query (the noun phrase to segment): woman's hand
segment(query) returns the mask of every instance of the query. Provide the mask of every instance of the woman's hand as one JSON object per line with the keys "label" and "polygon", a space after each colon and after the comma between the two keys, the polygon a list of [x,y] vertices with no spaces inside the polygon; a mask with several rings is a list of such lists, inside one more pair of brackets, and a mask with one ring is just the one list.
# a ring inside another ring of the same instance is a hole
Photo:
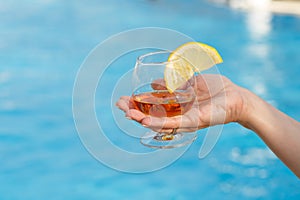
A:
{"label": "woman's hand", "polygon": [[[151,128],[155,131],[166,132],[171,132],[175,127],[181,132],[190,132],[210,126],[219,124],[223,124],[231,122],[237,122],[243,119],[246,112],[245,104],[244,90],[231,82],[230,80],[223,76],[217,75],[200,75],[196,77],[194,88],[196,99],[193,107],[183,115],[171,117],[164,117],[160,118],[147,115],[135,109],[131,101],[130,97],[126,96],[121,97],[117,104],[118,107],[126,113],[126,117],[136,121],[147,127]],[[161,84],[152,84],[153,89],[166,89],[161,87]]]}

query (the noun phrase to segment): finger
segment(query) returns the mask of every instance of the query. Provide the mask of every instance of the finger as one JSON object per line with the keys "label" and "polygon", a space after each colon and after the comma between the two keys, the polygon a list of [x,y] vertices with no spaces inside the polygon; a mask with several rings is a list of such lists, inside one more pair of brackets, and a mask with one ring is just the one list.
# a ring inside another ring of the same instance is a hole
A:
{"label": "finger", "polygon": [[142,118],[141,124],[144,126],[151,128],[157,129],[161,129],[165,128],[167,129],[174,128],[178,128],[180,125],[180,119],[177,118],[179,117],[173,117],[167,118],[169,117],[162,117],[160,118],[156,117],[148,116],[143,119]]}
{"label": "finger", "polygon": [[158,79],[154,80],[151,84],[151,87],[155,90],[166,90],[166,85],[164,80],[162,79]]}
{"label": "finger", "polygon": [[117,103],[116,101],[116,105],[117,107],[125,112],[127,112],[129,109],[129,105],[130,97],[128,96],[122,96],[118,101]]}
{"label": "finger", "polygon": [[202,99],[211,98],[218,94],[218,93],[224,89],[224,86],[225,82],[224,77],[220,75],[205,74],[203,75],[198,75],[196,78],[196,83],[195,88],[198,92],[198,99]]}
{"label": "finger", "polygon": [[195,128],[199,127],[199,123],[197,119],[199,118],[191,117],[187,115],[179,115],[181,116],[170,117],[166,117],[160,118],[148,116],[144,118],[141,120],[141,124],[147,127],[157,129],[164,129],[183,128]]}
{"label": "finger", "polygon": [[[167,89],[166,84],[164,80],[165,79],[157,79],[155,80],[151,83],[151,87],[155,90],[165,90]],[[190,85],[194,86],[195,82],[194,84],[194,79],[192,78],[189,80],[177,89],[179,90],[183,90],[190,86]]]}
{"label": "finger", "polygon": [[[164,133],[169,133],[169,134],[173,132],[174,130],[175,129],[171,129],[163,128],[164,129],[151,128],[151,130],[155,131],[153,132]],[[180,132],[184,133],[189,132],[194,132],[198,130],[198,128],[179,128],[175,130],[177,131],[175,132]]]}
{"label": "finger", "polygon": [[129,109],[126,113],[126,115],[125,116],[130,119],[134,120],[140,123],[140,122],[147,116],[138,110],[134,109]]}
{"label": "finger", "polygon": [[200,119],[201,119],[201,114],[198,107],[196,106],[197,107],[193,107],[187,112],[184,115],[180,115],[172,117],[155,117],[149,116],[144,119],[141,122],[143,125],[152,128],[164,128],[168,129],[177,128],[188,128],[186,129],[192,128],[196,128],[203,127],[204,125]]}

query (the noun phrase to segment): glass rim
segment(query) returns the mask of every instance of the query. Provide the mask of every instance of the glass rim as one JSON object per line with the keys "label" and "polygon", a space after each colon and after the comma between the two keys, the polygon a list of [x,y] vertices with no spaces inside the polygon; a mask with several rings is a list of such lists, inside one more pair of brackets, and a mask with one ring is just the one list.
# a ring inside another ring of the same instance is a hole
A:
{"label": "glass rim", "polygon": [[180,60],[180,57],[175,58],[177,59],[173,59],[170,61],[168,60],[160,62],[143,62],[143,60],[144,58],[159,54],[171,54],[172,52],[173,51],[165,50],[161,50],[159,51],[155,51],[144,54],[137,57],[137,63],[144,65],[165,65],[171,62],[175,62]]}

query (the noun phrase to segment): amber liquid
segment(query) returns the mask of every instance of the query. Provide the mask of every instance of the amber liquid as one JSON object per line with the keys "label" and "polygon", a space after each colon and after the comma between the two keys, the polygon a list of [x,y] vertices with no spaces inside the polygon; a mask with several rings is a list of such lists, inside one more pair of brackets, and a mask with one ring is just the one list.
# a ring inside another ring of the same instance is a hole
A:
{"label": "amber liquid", "polygon": [[183,92],[179,92],[169,93],[168,91],[164,90],[158,90],[156,91],[148,92],[137,94],[132,96],[132,98],[135,108],[139,110],[145,114],[157,117],[173,117],[171,116],[181,115],[188,111],[191,107],[194,101],[194,97],[190,94]]}

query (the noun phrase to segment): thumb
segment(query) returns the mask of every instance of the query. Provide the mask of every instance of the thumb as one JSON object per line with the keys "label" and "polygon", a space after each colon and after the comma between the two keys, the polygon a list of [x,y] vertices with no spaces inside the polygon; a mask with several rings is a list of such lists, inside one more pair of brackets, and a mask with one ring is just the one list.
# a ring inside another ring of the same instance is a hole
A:
{"label": "thumb", "polygon": [[154,80],[151,84],[151,87],[155,90],[164,90],[168,89],[166,87],[165,81],[162,79],[158,79]]}

